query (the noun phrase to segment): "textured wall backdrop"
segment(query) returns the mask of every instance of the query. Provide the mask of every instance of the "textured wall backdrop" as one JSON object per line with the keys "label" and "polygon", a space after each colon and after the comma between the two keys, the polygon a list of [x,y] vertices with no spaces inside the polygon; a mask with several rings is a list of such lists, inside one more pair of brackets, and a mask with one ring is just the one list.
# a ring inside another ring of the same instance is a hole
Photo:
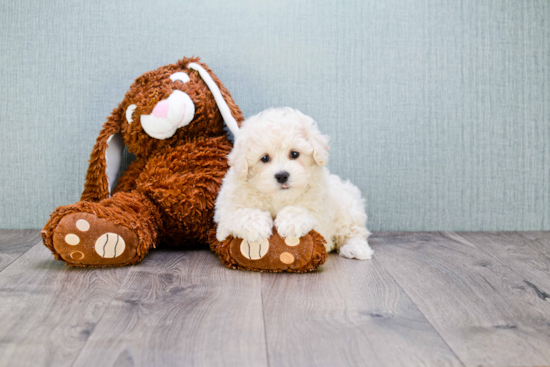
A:
{"label": "textured wall backdrop", "polygon": [[357,183],[366,198],[371,230],[550,230],[550,2],[546,0],[445,0],[265,1],[73,1],[16,1],[0,4],[0,228],[41,228],[54,207],[78,201],[90,152],[102,123],[138,75],[188,55],[198,55],[215,70],[247,117],[270,106],[293,106],[314,117],[323,131],[332,137],[330,170]]}

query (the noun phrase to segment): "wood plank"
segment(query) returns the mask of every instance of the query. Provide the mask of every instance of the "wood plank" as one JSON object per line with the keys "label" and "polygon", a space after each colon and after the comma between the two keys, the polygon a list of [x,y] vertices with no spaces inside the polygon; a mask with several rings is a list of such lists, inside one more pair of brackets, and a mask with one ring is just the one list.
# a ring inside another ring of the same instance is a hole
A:
{"label": "wood plank", "polygon": [[267,366],[262,310],[259,273],[230,270],[222,266],[216,256],[206,250],[178,252],[157,250],[149,254],[139,267],[133,268],[128,278],[76,361],[75,366],[117,366],[121,365],[142,366],[190,365],[197,366]]}
{"label": "wood plank", "polygon": [[485,253],[467,241],[461,240],[453,233],[395,233],[380,235],[376,251],[377,258],[391,274],[462,361],[468,366],[511,366],[550,365],[550,335],[548,331],[550,310],[550,303],[539,298],[511,268]]}
{"label": "wood plank", "polygon": [[529,232],[519,232],[520,236],[521,235],[529,240],[528,245],[536,251],[542,254],[547,258],[550,258],[550,231],[531,231]]}
{"label": "wood plank", "polygon": [[458,241],[462,239],[472,243],[481,250],[511,267],[514,271],[522,277],[525,284],[528,287],[544,301],[547,297],[550,301],[550,233],[546,236],[541,236],[537,234],[509,232],[479,232],[475,233],[459,233],[455,234]]}
{"label": "wood plank", "polygon": [[4,229],[0,229],[0,272],[36,244],[41,241],[40,236],[40,230],[26,230]]}
{"label": "wood plank", "polygon": [[119,288],[128,272],[128,268],[86,269],[67,267],[61,262],[54,259],[51,252],[40,242],[28,251],[0,273],[0,319],[2,320],[0,330],[0,366],[70,366],[73,362]]}
{"label": "wood plank", "polygon": [[[461,366],[460,362],[433,328],[407,296],[377,261],[376,257],[370,261],[361,261],[344,259],[335,254],[330,255],[325,265],[318,272],[306,274],[262,274],[262,290],[268,348],[269,364],[275,366]],[[375,235],[371,243],[376,243]]]}

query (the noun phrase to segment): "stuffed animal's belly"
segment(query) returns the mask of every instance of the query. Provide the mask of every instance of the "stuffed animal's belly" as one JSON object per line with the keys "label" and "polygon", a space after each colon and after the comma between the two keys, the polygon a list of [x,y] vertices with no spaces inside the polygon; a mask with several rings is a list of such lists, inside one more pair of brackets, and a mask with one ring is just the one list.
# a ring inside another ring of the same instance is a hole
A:
{"label": "stuffed animal's belly", "polygon": [[168,246],[187,246],[206,245],[209,231],[213,226],[213,210],[205,211],[196,212],[193,217],[167,212],[162,213],[164,228],[161,244]]}
{"label": "stuffed animal's belly", "polygon": [[156,206],[161,214],[164,226],[162,243],[171,245],[207,243],[207,234],[213,225],[214,206],[223,178],[229,167],[226,158],[231,150],[231,145],[225,137],[208,138],[204,137],[166,150],[157,154],[149,159],[143,171],[137,180],[137,190],[145,194]]}

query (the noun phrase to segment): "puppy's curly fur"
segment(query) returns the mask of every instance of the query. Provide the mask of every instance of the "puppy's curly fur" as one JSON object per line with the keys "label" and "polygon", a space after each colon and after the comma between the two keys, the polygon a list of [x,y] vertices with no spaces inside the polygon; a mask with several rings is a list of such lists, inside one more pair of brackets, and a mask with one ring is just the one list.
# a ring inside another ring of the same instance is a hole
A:
{"label": "puppy's curly fur", "polygon": [[217,224],[216,238],[219,242],[231,236],[258,242],[270,237],[274,224],[281,237],[299,238],[313,230],[319,232],[326,240],[327,251],[338,250],[341,256],[359,259],[371,259],[373,252],[366,241],[370,233],[365,226],[367,218],[364,207],[364,201],[358,188],[348,181],[342,181],[337,175],[331,175],[326,167],[328,160],[328,137],[320,133],[313,119],[291,108],[268,109],[246,120],[243,124],[229,158],[230,169],[225,177],[217,200],[214,220]]}

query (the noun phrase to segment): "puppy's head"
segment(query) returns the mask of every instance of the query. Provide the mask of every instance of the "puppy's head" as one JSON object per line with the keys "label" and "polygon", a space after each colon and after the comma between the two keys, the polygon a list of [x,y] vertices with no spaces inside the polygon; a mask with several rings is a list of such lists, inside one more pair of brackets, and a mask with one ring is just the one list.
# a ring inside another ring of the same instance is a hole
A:
{"label": "puppy's head", "polygon": [[229,158],[229,162],[239,179],[246,181],[262,193],[274,195],[293,196],[300,194],[311,182],[315,175],[321,171],[328,161],[328,137],[320,133],[314,120],[298,111],[290,108],[280,108],[267,110],[246,120],[243,124]]}

